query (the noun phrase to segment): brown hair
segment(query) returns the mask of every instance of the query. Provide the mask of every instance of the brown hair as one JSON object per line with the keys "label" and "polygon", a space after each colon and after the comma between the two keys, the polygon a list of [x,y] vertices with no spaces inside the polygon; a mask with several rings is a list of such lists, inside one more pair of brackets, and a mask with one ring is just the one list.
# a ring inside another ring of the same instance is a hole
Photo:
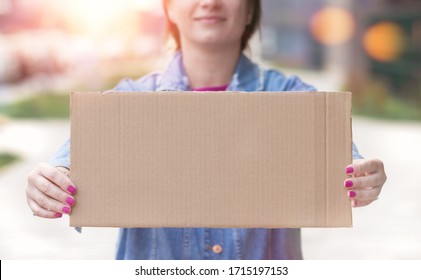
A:
{"label": "brown hair", "polygon": [[[261,28],[260,27],[262,13],[261,4],[261,0],[247,0],[249,9],[252,9],[252,17],[250,23],[246,27],[241,40],[241,51],[243,51],[247,46],[250,39],[257,29]],[[163,0],[163,5],[166,17],[167,23],[167,32],[169,36],[172,36],[175,41],[177,50],[181,50],[181,44],[180,35],[179,31],[177,27],[174,23],[170,21],[168,14],[168,0]]]}

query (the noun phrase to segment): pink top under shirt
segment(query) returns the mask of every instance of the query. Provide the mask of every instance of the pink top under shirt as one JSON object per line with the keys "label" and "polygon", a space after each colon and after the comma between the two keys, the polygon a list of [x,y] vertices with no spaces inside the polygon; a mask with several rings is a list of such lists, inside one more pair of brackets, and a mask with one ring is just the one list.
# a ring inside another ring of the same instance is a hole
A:
{"label": "pink top under shirt", "polygon": [[221,86],[202,87],[198,88],[192,88],[192,91],[224,91],[228,88],[228,84]]}

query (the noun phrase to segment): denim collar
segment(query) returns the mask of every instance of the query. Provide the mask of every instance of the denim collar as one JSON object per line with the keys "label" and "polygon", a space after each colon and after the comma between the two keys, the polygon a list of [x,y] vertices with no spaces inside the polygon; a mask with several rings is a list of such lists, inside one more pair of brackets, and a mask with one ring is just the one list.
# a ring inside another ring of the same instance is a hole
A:
{"label": "denim collar", "polygon": [[[237,63],[235,72],[227,89],[230,91],[262,91],[264,86],[264,72],[246,56],[241,54]],[[186,91],[190,90],[188,78],[185,72],[182,61],[182,51],[177,51],[167,68],[160,77],[157,82],[157,91]]]}

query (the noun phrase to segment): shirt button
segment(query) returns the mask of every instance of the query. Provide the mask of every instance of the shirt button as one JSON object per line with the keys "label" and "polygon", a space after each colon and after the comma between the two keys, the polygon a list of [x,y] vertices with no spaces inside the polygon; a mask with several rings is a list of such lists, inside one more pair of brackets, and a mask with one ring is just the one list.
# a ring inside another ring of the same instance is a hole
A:
{"label": "shirt button", "polygon": [[220,254],[222,251],[223,250],[221,246],[219,245],[215,245],[212,247],[212,251],[216,254]]}

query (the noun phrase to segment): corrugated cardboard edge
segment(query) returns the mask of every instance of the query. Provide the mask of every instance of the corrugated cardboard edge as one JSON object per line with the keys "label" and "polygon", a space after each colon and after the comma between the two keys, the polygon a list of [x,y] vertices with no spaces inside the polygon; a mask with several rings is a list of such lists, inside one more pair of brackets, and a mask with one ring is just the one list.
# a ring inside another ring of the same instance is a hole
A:
{"label": "corrugated cardboard edge", "polygon": [[[344,175],[342,182],[337,182],[338,188],[334,191],[342,193],[341,197],[348,200],[347,195],[347,190],[341,186],[343,185],[343,182],[346,178],[345,170],[344,169],[347,165],[352,163],[352,92],[340,92],[341,96],[345,100],[344,104],[345,104],[344,108],[343,108],[346,112],[345,116],[351,116],[343,121],[347,122],[346,123],[346,127],[342,128],[338,126],[334,131],[326,131],[331,137],[328,136],[327,139],[331,139],[339,129],[344,129],[348,137],[345,137],[345,139],[351,139],[351,142],[346,142],[345,145],[347,151],[349,151],[347,160],[339,167],[342,171]],[[330,106],[331,102],[338,102],[338,100],[331,99],[328,97],[332,94],[338,94],[338,92],[325,92],[326,109],[325,122],[327,123],[331,120],[337,118],[339,114],[329,109],[334,106]],[[349,220],[344,222],[343,227],[352,227],[352,210],[351,203],[349,200],[349,216],[348,214]],[[339,227],[341,226],[339,220],[335,220],[329,219],[330,215],[326,215],[326,225],[335,224]],[[330,164],[329,157],[326,161],[326,171],[331,170],[336,167]],[[327,180],[332,180],[334,176],[326,176]],[[341,203],[338,201],[328,201],[327,199],[327,203]],[[330,149],[331,154],[341,151],[333,151]],[[326,140],[326,146],[331,148],[327,142]],[[328,125],[325,127],[329,127]]]}

